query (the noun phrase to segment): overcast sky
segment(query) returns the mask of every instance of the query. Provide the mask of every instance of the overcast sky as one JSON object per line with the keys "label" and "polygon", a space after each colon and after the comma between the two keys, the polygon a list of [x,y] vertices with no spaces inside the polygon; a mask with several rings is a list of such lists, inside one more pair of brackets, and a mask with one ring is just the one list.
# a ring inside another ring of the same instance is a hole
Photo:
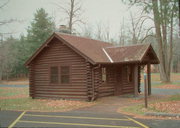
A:
{"label": "overcast sky", "polygon": [[[48,12],[49,16],[51,16],[55,18],[56,26],[60,25],[65,24],[62,20],[65,16],[63,12],[62,13],[54,3],[61,3],[63,4],[69,1],[67,0],[10,0],[10,2],[4,8],[0,10],[0,21],[4,20],[13,19],[17,19],[23,21],[20,23],[14,23],[4,26],[0,26],[0,32],[13,32],[14,36],[18,37],[21,33],[26,34],[26,30],[27,28],[30,24],[33,19],[34,15],[34,14],[38,8],[43,8]],[[124,17],[126,25],[129,21],[130,11],[128,10],[128,6],[123,4],[120,0],[81,0],[82,2],[82,7],[84,11],[83,17],[85,22],[93,27],[92,29],[96,28],[92,26],[94,26],[98,23],[102,23],[110,27],[110,31],[112,36],[116,36],[119,32],[120,25]],[[138,8],[134,7],[135,8],[130,8],[133,13],[133,14],[138,15],[140,12]],[[1,5],[8,0],[0,0],[0,5]]]}

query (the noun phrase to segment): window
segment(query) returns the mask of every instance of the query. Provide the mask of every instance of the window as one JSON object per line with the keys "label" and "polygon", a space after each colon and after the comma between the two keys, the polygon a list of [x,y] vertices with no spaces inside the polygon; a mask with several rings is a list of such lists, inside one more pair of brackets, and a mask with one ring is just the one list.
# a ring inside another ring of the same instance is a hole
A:
{"label": "window", "polygon": [[70,70],[69,66],[61,66],[61,82],[62,84],[66,84],[70,82]]}
{"label": "window", "polygon": [[104,82],[108,81],[107,80],[106,68],[102,68],[102,81]]}
{"label": "window", "polygon": [[127,79],[128,82],[132,82],[132,67],[128,66],[126,66]]}
{"label": "window", "polygon": [[56,66],[54,66],[50,68],[50,79],[51,83],[58,83],[58,77],[59,79],[58,74],[58,67]]}

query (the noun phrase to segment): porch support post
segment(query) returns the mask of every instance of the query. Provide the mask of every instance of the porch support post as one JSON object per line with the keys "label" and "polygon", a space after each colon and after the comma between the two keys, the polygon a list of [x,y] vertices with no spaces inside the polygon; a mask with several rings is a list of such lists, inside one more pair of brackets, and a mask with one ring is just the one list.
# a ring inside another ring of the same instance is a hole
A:
{"label": "porch support post", "polygon": [[137,97],[138,95],[138,76],[139,78],[138,73],[138,65],[135,65],[134,68],[134,96]]}
{"label": "porch support post", "polygon": [[148,95],[151,95],[151,66],[149,62],[147,65],[147,73],[148,87]]}

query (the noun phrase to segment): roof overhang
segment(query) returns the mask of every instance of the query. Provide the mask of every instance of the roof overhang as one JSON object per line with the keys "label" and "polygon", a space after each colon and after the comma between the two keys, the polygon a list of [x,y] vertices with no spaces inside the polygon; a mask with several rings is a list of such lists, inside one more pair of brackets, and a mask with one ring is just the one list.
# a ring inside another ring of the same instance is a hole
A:
{"label": "roof overhang", "polygon": [[42,44],[30,58],[26,61],[24,65],[25,65],[27,68],[30,64],[37,56],[44,48],[48,46],[51,41],[55,38],[56,38],[65,44],[72,49],[78,54],[82,56],[85,60],[89,61],[89,62],[94,65],[97,63],[95,62],[90,58],[88,57],[80,51],[74,47],[66,41],[60,37],[55,33],[54,33],[45,41],[46,42]]}

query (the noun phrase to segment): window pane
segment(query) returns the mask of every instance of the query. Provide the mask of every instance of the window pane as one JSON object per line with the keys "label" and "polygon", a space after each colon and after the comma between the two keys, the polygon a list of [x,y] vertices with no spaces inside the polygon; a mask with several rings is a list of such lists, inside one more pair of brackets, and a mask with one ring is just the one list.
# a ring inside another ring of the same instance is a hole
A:
{"label": "window pane", "polygon": [[102,81],[104,81],[104,83],[107,79],[106,68],[102,68]]}
{"label": "window pane", "polygon": [[51,67],[51,72],[50,70],[51,75],[50,73],[51,77],[50,75],[51,83],[58,83],[58,67],[57,66],[55,67]]}
{"label": "window pane", "polygon": [[68,76],[69,72],[69,66],[61,66],[61,74],[67,74]]}
{"label": "window pane", "polygon": [[69,83],[69,75],[61,75],[61,83]]}
{"label": "window pane", "polygon": [[66,84],[69,83],[70,79],[70,70],[69,66],[61,66],[61,82],[62,84]]}
{"label": "window pane", "polygon": [[132,68],[130,66],[126,66],[127,79],[127,82],[132,82]]}
{"label": "window pane", "polygon": [[54,74],[58,74],[58,67],[51,67],[51,73]]}

